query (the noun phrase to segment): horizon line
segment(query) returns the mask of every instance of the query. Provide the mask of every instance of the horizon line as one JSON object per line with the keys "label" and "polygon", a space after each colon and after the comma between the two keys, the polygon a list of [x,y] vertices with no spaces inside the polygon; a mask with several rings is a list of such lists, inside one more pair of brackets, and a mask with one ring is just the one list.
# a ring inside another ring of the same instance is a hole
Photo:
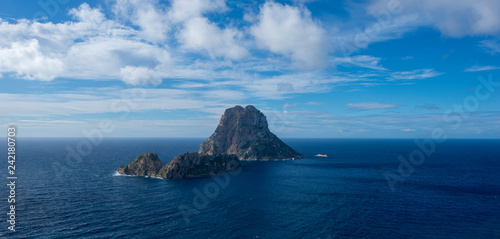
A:
{"label": "horizon line", "polygon": [[[431,137],[391,137],[385,138],[379,137],[381,138],[373,137],[278,137],[281,139],[347,139],[345,140],[354,139],[411,139],[428,139]],[[146,136],[142,137],[132,136],[126,136],[120,137],[108,136],[106,137],[101,137],[104,139],[112,139],[125,138],[129,139],[134,138],[138,139],[145,138],[167,139],[171,138],[172,139],[205,139],[209,137],[203,136],[181,137],[175,137],[153,136]],[[77,139],[88,138],[84,136],[17,136],[14,138],[33,138],[31,139],[40,138],[50,138],[54,139],[59,138],[70,138]],[[475,139],[496,140],[500,140],[500,138],[484,138],[462,137],[450,137],[445,140],[454,139]]]}

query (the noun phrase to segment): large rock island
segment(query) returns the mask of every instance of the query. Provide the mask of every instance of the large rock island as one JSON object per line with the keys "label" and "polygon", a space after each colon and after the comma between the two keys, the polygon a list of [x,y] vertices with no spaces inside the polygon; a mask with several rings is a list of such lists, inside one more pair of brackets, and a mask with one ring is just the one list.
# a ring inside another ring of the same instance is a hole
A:
{"label": "large rock island", "polygon": [[247,107],[236,106],[232,108],[226,109],[215,132],[204,142],[200,146],[199,152],[185,153],[175,157],[172,161],[162,167],[162,163],[156,154],[150,153],[139,155],[136,159],[129,163],[118,168],[119,174],[160,177],[166,179],[194,178],[213,175],[219,173],[231,171],[241,167],[240,160],[287,160],[305,157],[287,145],[269,130],[267,120],[264,114],[249,104]]}
{"label": "large rock island", "polygon": [[266,116],[252,105],[246,107],[236,106],[232,108],[226,109],[215,132],[204,142],[200,146],[199,153],[203,155],[217,155],[222,154],[237,155],[240,160],[286,160],[298,158],[302,158],[303,156],[287,145],[269,130]]}

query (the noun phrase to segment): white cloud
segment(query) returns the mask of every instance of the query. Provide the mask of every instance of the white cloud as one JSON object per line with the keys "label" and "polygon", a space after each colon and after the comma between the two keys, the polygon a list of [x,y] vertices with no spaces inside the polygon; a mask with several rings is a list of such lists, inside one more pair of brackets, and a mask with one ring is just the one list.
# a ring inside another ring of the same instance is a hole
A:
{"label": "white cloud", "polygon": [[228,27],[223,28],[213,23],[207,18],[202,15],[213,12],[222,12],[228,10],[224,0],[211,0],[207,1],[199,0],[174,0],[170,9],[167,15],[168,19],[174,24],[179,24],[180,26],[177,32],[177,39],[183,49],[195,52],[205,52],[213,59],[217,57],[221,57],[233,60],[239,60],[249,55],[248,51],[242,45],[243,33],[236,28]]}
{"label": "white cloud", "polygon": [[[417,14],[419,23],[425,26],[431,26],[437,29],[444,35],[454,37],[461,37],[469,35],[475,36],[478,35],[496,35],[500,34],[500,15],[497,13],[500,8],[500,1],[494,0],[477,0],[473,1],[467,0],[423,0],[419,1],[407,0],[398,0],[402,14],[403,15]],[[386,10],[389,1],[385,0],[374,0],[368,8],[369,11],[382,11]]]}
{"label": "white cloud", "polygon": [[163,64],[167,64],[171,61],[169,53],[165,50],[149,44],[124,38],[103,37],[103,38],[96,37],[88,41],[77,43],[69,48],[67,54],[64,58],[68,66],[68,70],[64,75],[68,77],[90,79],[119,79],[121,68],[132,65],[139,67],[144,67],[153,68]]}
{"label": "white cloud", "polygon": [[152,70],[145,67],[126,66],[126,67],[120,69],[120,74],[122,79],[126,84],[133,85],[149,85],[147,84],[157,85],[161,83],[161,80],[157,74]]}
{"label": "white cloud", "polygon": [[14,27],[27,25],[20,31],[19,39],[30,37],[36,38],[44,42],[45,47],[53,51],[63,52],[76,41],[85,41],[96,36],[103,37],[119,37],[130,36],[136,34],[136,31],[129,27],[119,24],[112,20],[107,19],[101,9],[95,8],[91,8],[88,4],[84,3],[77,8],[69,10],[69,16],[70,14],[75,21],[67,21],[55,24],[51,22],[42,23],[35,21],[21,20],[16,24],[10,24]]}
{"label": "white cloud", "polygon": [[213,12],[221,12],[227,9],[225,2],[225,0],[175,0],[172,2],[172,6],[168,14],[170,18],[173,22],[183,22],[195,17],[199,17],[206,13]]}
{"label": "white cloud", "polygon": [[141,37],[151,42],[164,42],[167,38],[168,31],[170,30],[170,23],[167,14],[167,12],[162,5],[156,3],[158,1],[150,0],[116,0],[113,9],[114,13],[121,18],[129,21],[133,24],[140,27],[142,29],[139,33]]}
{"label": "white cloud", "polygon": [[[0,41],[1,58],[0,63],[0,73],[16,73],[17,77],[27,79],[49,81],[58,77],[63,77],[81,79],[121,79],[121,69],[127,66],[168,69],[168,65],[172,63],[170,55],[164,47],[144,41],[147,30],[138,31],[106,18],[101,9],[91,8],[85,3],[68,12],[75,20],[55,24],[50,22],[44,23],[26,20],[20,20],[16,23],[10,23],[0,19],[0,33],[5,35]],[[20,60],[24,64],[17,64]],[[157,81],[144,81],[152,83]],[[131,83],[136,81],[126,81]]]}
{"label": "white cloud", "polygon": [[465,70],[465,72],[472,72],[485,71],[500,70],[500,66],[475,66],[471,67]]}
{"label": "white cloud", "polygon": [[403,105],[391,104],[387,104],[372,102],[363,102],[359,103],[350,103],[345,106],[351,108],[358,110],[364,110],[383,109],[400,107]]}
{"label": "white cloud", "polygon": [[347,57],[338,57],[333,59],[332,62],[335,64],[346,66],[354,66],[372,69],[377,70],[388,70],[379,64],[381,58],[365,55],[355,55],[357,56]]}
{"label": "white cloud", "polygon": [[203,17],[195,17],[186,21],[183,28],[179,33],[179,40],[183,47],[190,50],[199,51],[206,50],[212,58],[220,56],[231,59],[240,59],[248,55],[248,51],[238,44],[243,35],[238,30],[230,28],[220,29],[217,25],[210,23],[208,19]]}
{"label": "white cloud", "polygon": [[435,72],[434,69],[419,69],[419,70],[396,72],[390,74],[390,78],[394,80],[413,80],[430,78],[438,76],[444,73]]}
{"label": "white cloud", "polygon": [[328,49],[324,38],[325,33],[319,24],[312,19],[311,14],[307,9],[271,2],[267,2],[261,7],[258,22],[251,27],[250,31],[260,46],[272,52],[284,55],[291,58],[298,66],[307,67],[315,67],[324,65]]}
{"label": "white cloud", "polygon": [[40,50],[39,40],[33,39],[25,41],[12,43],[10,47],[4,48],[0,48],[0,72],[8,73],[12,72],[16,73],[18,77],[30,80],[50,81],[59,76],[64,71],[64,64],[59,59],[50,57],[43,54]]}
{"label": "white cloud", "polygon": [[480,46],[484,49],[489,53],[493,55],[497,53],[500,53],[500,43],[499,41],[491,40],[484,40],[480,42]]}
{"label": "white cloud", "polygon": [[96,8],[92,9],[87,3],[82,3],[77,9],[73,9],[69,10],[69,14],[71,15],[79,21],[82,22],[87,22],[93,24],[95,25],[93,26],[97,26],[99,25],[107,19],[105,17],[101,10]]}

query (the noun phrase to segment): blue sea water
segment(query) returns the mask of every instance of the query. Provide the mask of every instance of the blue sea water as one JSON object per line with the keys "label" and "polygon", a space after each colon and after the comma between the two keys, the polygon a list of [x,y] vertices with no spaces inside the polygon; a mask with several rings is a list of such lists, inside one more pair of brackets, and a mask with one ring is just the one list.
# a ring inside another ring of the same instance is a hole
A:
{"label": "blue sea water", "polygon": [[[244,162],[241,171],[212,178],[173,180],[116,175],[116,168],[134,159],[137,155],[147,152],[157,153],[165,164],[175,156],[187,151],[197,151],[202,139],[143,138],[123,139],[106,139],[95,146],[76,138],[19,138],[17,144],[16,233],[9,233],[7,229],[7,159],[1,161],[0,175],[4,182],[1,188],[3,217],[0,232],[1,238],[315,238],[500,238],[500,140],[479,140],[451,139],[436,145],[435,151],[413,167],[413,171],[403,171],[405,181],[396,183],[392,192],[384,175],[389,171],[398,176],[399,155],[405,157],[418,148],[413,140],[397,139],[284,139],[284,141],[307,157],[301,160],[273,162]],[[77,145],[86,156],[79,158],[68,155],[68,149],[77,150]],[[6,147],[0,147],[0,155],[6,155]],[[327,158],[313,157],[317,154],[328,154]]]}

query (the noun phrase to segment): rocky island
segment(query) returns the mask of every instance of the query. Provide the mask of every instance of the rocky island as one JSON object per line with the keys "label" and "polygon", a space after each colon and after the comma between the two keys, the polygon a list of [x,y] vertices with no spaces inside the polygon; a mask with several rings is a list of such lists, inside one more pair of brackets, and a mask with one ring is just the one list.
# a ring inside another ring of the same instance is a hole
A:
{"label": "rocky island", "polygon": [[236,106],[232,108],[226,109],[222,116],[219,124],[214,133],[204,142],[200,146],[199,153],[205,155],[217,155],[222,154],[233,155],[237,155],[240,160],[286,160],[304,157],[287,145],[269,130],[266,116],[252,105],[246,107]]}
{"label": "rocky island", "polygon": [[117,171],[121,174],[131,175],[152,176],[156,176],[158,172],[162,167],[161,161],[157,155],[152,153],[146,153],[140,155],[135,159],[129,163],[118,168]]}
{"label": "rocky island", "polygon": [[214,156],[208,155],[201,155],[195,152],[190,153],[186,152],[184,154],[177,156],[169,163],[158,172],[157,176],[162,178],[169,179],[191,178],[207,176],[213,175],[218,173],[232,171],[242,166],[236,155],[218,155]]}
{"label": "rocky island", "polygon": [[225,110],[215,131],[209,138],[200,145],[199,152],[185,153],[177,156],[163,167],[160,159],[156,154],[150,153],[141,154],[131,162],[118,168],[119,174],[158,177],[166,179],[173,179],[203,177],[234,170],[242,166],[239,160],[288,160],[305,157],[287,145],[269,130],[267,120],[264,114],[251,105],[246,107],[236,106]]}

